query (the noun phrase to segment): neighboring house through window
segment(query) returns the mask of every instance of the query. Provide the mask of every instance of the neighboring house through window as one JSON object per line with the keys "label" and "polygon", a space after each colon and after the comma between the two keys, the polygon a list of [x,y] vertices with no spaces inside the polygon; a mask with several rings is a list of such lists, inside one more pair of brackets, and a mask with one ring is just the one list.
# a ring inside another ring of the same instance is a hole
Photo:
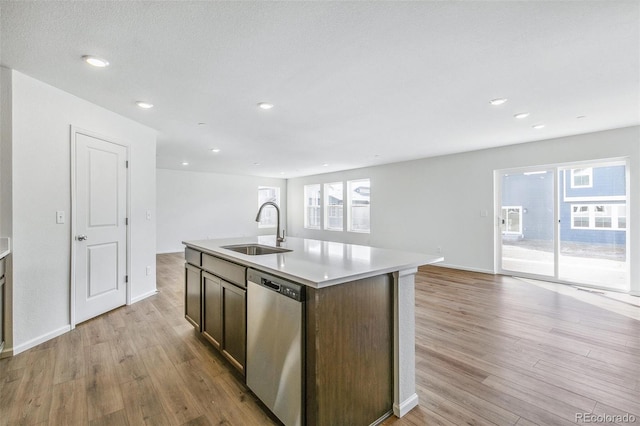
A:
{"label": "neighboring house through window", "polygon": [[576,169],[571,169],[571,188],[591,188],[593,185],[593,168],[580,168]]}
{"label": "neighboring house through window", "polygon": [[502,218],[503,222],[502,227],[502,233],[505,234],[518,235],[522,235],[522,206],[502,206]]}
{"label": "neighboring house through window", "polygon": [[626,230],[626,204],[587,204],[577,205],[575,204],[571,206],[571,225],[572,229],[591,229],[614,230]]}

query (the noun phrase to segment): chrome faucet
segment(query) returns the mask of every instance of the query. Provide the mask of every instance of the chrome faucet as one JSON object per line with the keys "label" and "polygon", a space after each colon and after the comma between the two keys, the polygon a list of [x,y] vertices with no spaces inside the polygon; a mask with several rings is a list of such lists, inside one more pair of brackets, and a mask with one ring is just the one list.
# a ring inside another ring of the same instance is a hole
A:
{"label": "chrome faucet", "polygon": [[256,222],[259,222],[261,213],[264,207],[268,205],[275,207],[277,214],[277,220],[276,241],[276,247],[280,247],[281,242],[285,241],[285,229],[282,230],[282,237],[280,234],[280,210],[277,204],[271,201],[267,201],[260,206],[256,216]]}

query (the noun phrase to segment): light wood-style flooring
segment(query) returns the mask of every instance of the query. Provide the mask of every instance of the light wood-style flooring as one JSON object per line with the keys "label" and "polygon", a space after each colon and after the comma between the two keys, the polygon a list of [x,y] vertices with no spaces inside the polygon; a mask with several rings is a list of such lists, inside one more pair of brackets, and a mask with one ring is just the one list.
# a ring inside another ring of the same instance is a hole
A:
{"label": "light wood-style flooring", "polygon": [[[420,270],[416,285],[416,351],[419,406],[401,419],[389,418],[384,425],[567,425],[576,423],[576,413],[634,414],[640,425],[640,320],[597,307],[599,295],[580,295],[593,298],[593,304],[513,278],[428,267]],[[159,294],[79,325],[75,330],[9,359],[0,360],[0,424],[93,425],[265,425],[277,424],[263,409],[230,366],[183,318],[183,258],[181,254],[158,255],[157,272]]]}

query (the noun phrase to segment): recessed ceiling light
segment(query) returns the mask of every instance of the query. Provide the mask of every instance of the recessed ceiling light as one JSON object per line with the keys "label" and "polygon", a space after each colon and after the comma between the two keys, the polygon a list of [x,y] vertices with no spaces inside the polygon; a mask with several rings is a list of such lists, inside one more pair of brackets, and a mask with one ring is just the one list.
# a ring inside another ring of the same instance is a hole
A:
{"label": "recessed ceiling light", "polygon": [[537,124],[532,126],[533,129],[541,129],[545,127],[545,124]]}
{"label": "recessed ceiling light", "polygon": [[86,63],[87,63],[95,67],[102,68],[109,66],[109,62],[105,59],[94,56],[88,55],[82,56],[82,58]]}
{"label": "recessed ceiling light", "polygon": [[200,126],[203,126],[207,124],[208,123],[203,122],[200,122],[196,123]]}
{"label": "recessed ceiling light", "polygon": [[182,162],[181,164],[184,166],[188,166],[189,164],[189,162]]}
{"label": "recessed ceiling light", "polygon": [[575,117],[578,119],[582,119],[586,118],[586,115],[582,115]]}
{"label": "recessed ceiling light", "polygon": [[490,104],[494,106],[498,106],[503,104],[507,102],[507,98],[498,98],[490,100]]}
{"label": "recessed ceiling light", "polygon": [[138,106],[141,108],[145,109],[149,109],[153,107],[154,105],[150,103],[142,101],[137,101],[136,104]]}
{"label": "recessed ceiling light", "polygon": [[327,163],[325,163],[321,166],[326,167],[330,165]]}
{"label": "recessed ceiling light", "polygon": [[261,164],[258,162],[254,162],[253,164],[254,166],[258,166]]}
{"label": "recessed ceiling light", "polygon": [[280,175],[284,175],[286,173],[284,172],[280,172]]}
{"label": "recessed ceiling light", "polygon": [[257,104],[261,109],[268,110],[274,107],[274,105],[270,103],[266,102],[261,102]]}
{"label": "recessed ceiling light", "polygon": [[527,112],[522,112],[514,115],[514,118],[518,119],[522,119],[527,117],[531,114]]}
{"label": "recessed ceiling light", "polygon": [[220,151],[220,149],[218,148],[215,148],[211,149],[211,152],[215,153],[219,153]]}

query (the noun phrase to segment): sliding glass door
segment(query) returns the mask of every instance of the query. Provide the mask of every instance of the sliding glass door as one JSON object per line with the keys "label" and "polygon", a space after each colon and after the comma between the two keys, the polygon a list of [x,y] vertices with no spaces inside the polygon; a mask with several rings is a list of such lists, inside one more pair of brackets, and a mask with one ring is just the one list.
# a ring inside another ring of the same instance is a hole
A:
{"label": "sliding glass door", "polygon": [[555,273],[554,248],[554,169],[542,169],[501,173],[501,224],[502,270],[549,277],[553,277]]}
{"label": "sliding glass door", "polygon": [[627,236],[628,189],[626,163],[623,161],[573,165],[549,168],[513,170],[497,173],[500,224],[499,233],[499,270],[503,273],[620,290],[629,290],[629,272]]}
{"label": "sliding glass door", "polygon": [[628,290],[627,233],[627,204],[626,167],[624,163],[584,164],[576,168],[566,167],[559,170],[559,184],[560,190],[559,205],[560,217],[558,271],[558,278],[563,281],[588,284],[615,289]]}

